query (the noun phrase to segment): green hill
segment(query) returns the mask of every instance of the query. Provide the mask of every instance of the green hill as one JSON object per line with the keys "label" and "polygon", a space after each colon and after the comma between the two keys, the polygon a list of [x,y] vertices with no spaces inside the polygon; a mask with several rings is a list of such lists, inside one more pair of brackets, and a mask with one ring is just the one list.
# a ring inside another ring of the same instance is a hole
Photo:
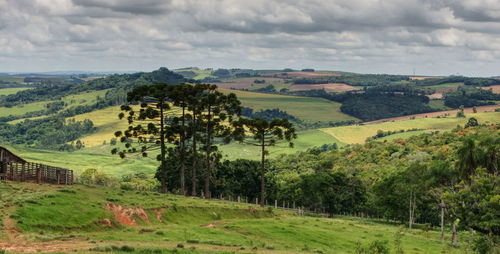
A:
{"label": "green hill", "polygon": [[[394,236],[399,227],[390,223],[374,220],[340,216],[333,219],[296,216],[294,212],[260,207],[250,204],[222,201],[207,201],[202,199],[159,194],[151,192],[139,192],[91,186],[77,185],[67,187],[24,183],[10,183],[0,182],[1,223],[5,229],[0,231],[0,247],[10,252],[19,251],[97,253],[107,252],[120,253],[130,252],[139,253],[219,253],[223,252],[282,253],[352,253],[358,245],[367,246],[375,241],[383,242],[390,249],[394,249]],[[440,242],[438,231],[402,230],[402,246],[405,253],[440,253],[444,251],[452,253],[459,252],[459,249],[451,249]]]}

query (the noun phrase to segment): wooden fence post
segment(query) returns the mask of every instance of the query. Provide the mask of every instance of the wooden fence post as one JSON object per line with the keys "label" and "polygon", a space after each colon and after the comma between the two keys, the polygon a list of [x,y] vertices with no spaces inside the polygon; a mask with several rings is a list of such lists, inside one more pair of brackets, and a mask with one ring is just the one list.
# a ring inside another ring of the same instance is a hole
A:
{"label": "wooden fence post", "polygon": [[278,203],[277,205],[277,200],[275,200],[274,208],[277,209]]}
{"label": "wooden fence post", "polygon": [[240,203],[240,196],[237,197],[237,202]]}
{"label": "wooden fence post", "polygon": [[258,198],[256,198],[255,204],[258,205]]}

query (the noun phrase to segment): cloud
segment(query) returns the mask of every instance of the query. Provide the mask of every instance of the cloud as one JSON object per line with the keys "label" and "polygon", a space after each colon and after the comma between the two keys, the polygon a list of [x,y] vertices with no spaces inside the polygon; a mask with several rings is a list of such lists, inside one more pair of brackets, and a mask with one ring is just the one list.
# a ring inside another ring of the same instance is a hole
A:
{"label": "cloud", "polygon": [[268,0],[241,1],[237,0],[146,0],[142,1],[122,0],[0,0],[0,71],[43,71],[59,69],[112,70],[151,70],[163,65],[172,68],[183,66],[261,68],[306,67],[364,72],[409,73],[414,67],[426,74],[444,75],[458,72],[469,75],[498,75],[500,43],[500,3],[496,0],[337,0],[333,1],[311,0],[306,1]]}

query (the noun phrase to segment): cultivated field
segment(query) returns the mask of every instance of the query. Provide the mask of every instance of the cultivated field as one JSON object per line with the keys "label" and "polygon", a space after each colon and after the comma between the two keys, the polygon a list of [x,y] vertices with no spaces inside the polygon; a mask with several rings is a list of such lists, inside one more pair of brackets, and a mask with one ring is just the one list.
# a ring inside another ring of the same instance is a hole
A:
{"label": "cultivated field", "polygon": [[323,89],[329,92],[344,92],[349,91],[356,90],[359,88],[342,83],[330,83],[326,84],[294,84],[289,87],[289,90],[292,91],[314,90],[323,90]]}
{"label": "cultivated field", "polygon": [[480,124],[494,124],[500,122],[500,112],[490,112],[488,113],[466,113],[466,118],[458,118],[453,115],[443,118],[432,117],[415,119],[413,120],[388,121],[362,125],[336,127],[319,129],[322,131],[332,136],[343,143],[350,144],[358,143],[361,144],[365,142],[366,138],[376,135],[378,130],[387,131],[409,130],[414,128],[431,131],[444,131],[452,129],[459,125],[464,126],[470,117],[476,118]]}
{"label": "cultivated field", "polygon": [[[366,124],[375,124],[384,122],[395,121],[403,121],[412,119],[429,118],[448,115],[451,116],[455,116],[459,110],[457,109],[452,109],[454,110],[449,110],[436,112],[424,113],[397,117],[381,119],[363,123]],[[496,108],[500,108],[500,105],[487,105],[485,106],[480,106],[476,107],[476,109],[478,113],[487,112],[494,112]],[[470,108],[464,108],[464,113],[468,114],[473,113],[473,109],[472,107]]]}
{"label": "cultivated field", "polygon": [[434,76],[410,76],[409,78],[412,80],[418,80],[433,79],[439,79],[444,77]]}
{"label": "cultivated field", "polygon": [[495,85],[486,87],[480,87],[485,90],[490,90],[490,88],[492,92],[496,94],[500,94],[500,83],[499,85]]}
{"label": "cultivated field", "polygon": [[[252,204],[218,201],[207,201],[202,199],[159,194],[151,192],[126,191],[117,189],[79,185],[65,187],[24,183],[7,183],[1,182],[0,189],[3,197],[0,201],[2,208],[0,221],[5,227],[0,235],[0,247],[8,251],[99,253],[105,252],[122,253],[126,252],[143,253],[281,253],[353,253],[357,242],[365,246],[376,240],[387,241],[387,247],[394,249],[394,235],[399,229],[398,225],[375,220],[338,216],[334,219],[306,217],[298,216],[291,212],[278,209],[262,208]],[[440,233],[436,230],[425,232],[421,229],[402,229],[401,245],[405,253],[458,253],[463,250],[448,247],[448,243],[440,243]],[[459,233],[459,243],[465,243],[467,236]],[[446,233],[446,240],[449,241],[450,235]]]}
{"label": "cultivated field", "polygon": [[[275,78],[268,78],[254,77],[250,78],[241,78],[223,82],[212,83],[218,86],[217,87],[221,88],[230,89],[232,88],[237,89],[246,89],[250,88],[254,86],[266,86],[272,84],[280,83],[284,83],[283,79]],[[257,84],[253,82],[256,80],[265,80],[266,82],[262,84]]]}
{"label": "cultivated field", "polygon": [[46,108],[45,106],[49,103],[54,101],[44,101],[42,102],[37,102],[25,104],[20,105],[9,108],[4,107],[0,107],[0,117],[12,115],[16,116],[25,114],[26,113],[36,111],[44,110]]}
{"label": "cultivated field", "polygon": [[17,92],[29,89],[29,88],[24,87],[22,88],[4,88],[0,89],[0,96],[5,95],[16,94]]}
{"label": "cultivated field", "polygon": [[319,121],[324,122],[335,122],[349,120],[355,120],[357,119],[341,112],[340,109],[341,104],[336,102],[329,101],[325,99],[308,97],[290,96],[271,94],[258,93],[234,90],[229,90],[221,89],[221,91],[227,93],[231,92],[235,93],[242,103],[243,106],[252,108],[257,111],[263,109],[269,109],[278,108],[304,121],[315,122]]}

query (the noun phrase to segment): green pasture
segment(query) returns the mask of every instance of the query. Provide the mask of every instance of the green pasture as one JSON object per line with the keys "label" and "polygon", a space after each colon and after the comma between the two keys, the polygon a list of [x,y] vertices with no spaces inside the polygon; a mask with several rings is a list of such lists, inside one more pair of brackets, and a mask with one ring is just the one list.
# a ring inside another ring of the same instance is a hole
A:
{"label": "green pasture", "polygon": [[[70,246],[71,252],[84,253],[96,253],[108,250],[118,254],[122,250],[137,253],[229,253],[237,252],[264,253],[353,253],[358,245],[366,246],[375,241],[384,242],[392,254],[395,248],[394,240],[396,232],[402,232],[401,246],[405,253],[461,253],[466,250],[465,246],[467,234],[461,231],[459,235],[460,248],[451,248],[448,243],[450,238],[449,229],[445,236],[446,242],[442,244],[437,227],[425,232],[419,224],[411,231],[393,223],[378,220],[339,216],[333,218],[301,217],[292,212],[269,208],[262,208],[251,204],[221,201],[209,201],[198,198],[164,195],[152,192],[139,192],[84,185],[63,186],[43,185],[24,183],[0,182],[0,205],[6,209],[2,209],[2,218],[17,227],[18,238],[24,238],[24,242],[15,242],[26,246],[41,245],[48,242],[52,246]],[[126,226],[107,207],[118,206],[119,211],[136,211],[143,212],[141,216],[133,213],[131,217],[137,226]],[[0,237],[0,241],[11,245],[13,240],[8,239],[4,233]]]}
{"label": "green pasture", "polygon": [[[297,132],[297,139],[293,141],[294,145],[292,149],[287,142],[279,142],[276,146],[267,148],[269,152],[269,157],[276,158],[282,154],[291,154],[306,150],[313,147],[317,147],[326,144],[336,143],[340,147],[344,144],[330,135],[318,130],[308,130],[304,131]],[[220,146],[220,149],[227,158],[232,160],[237,158],[241,158],[259,160],[261,155],[260,147],[247,144],[234,142],[230,144]],[[252,140],[249,136],[248,141]]]}
{"label": "green pasture", "polygon": [[49,103],[54,101],[43,101],[41,102],[37,102],[25,104],[20,105],[9,108],[5,107],[0,107],[0,117],[2,117],[12,115],[16,116],[25,114],[31,112],[38,111],[46,109],[45,105],[46,106]]}
{"label": "green pasture", "polygon": [[322,131],[332,136],[341,142],[347,144],[360,143],[360,144],[365,142],[366,138],[376,135],[378,130],[387,131],[395,131],[413,129],[415,128],[425,130],[435,130],[444,131],[452,129],[459,125],[464,126],[470,117],[476,118],[480,124],[491,124],[500,123],[500,112],[490,112],[486,113],[467,114],[465,118],[459,118],[452,116],[437,118],[438,117],[430,118],[424,118],[401,121],[392,121],[375,124],[346,126],[327,128],[319,129]]}
{"label": "green pasture", "polygon": [[6,88],[0,89],[0,96],[5,95],[16,94],[17,92],[29,89],[30,88],[24,87],[20,88]]}
{"label": "green pasture", "polygon": [[262,109],[269,109],[278,108],[302,120],[312,122],[330,122],[330,121],[334,122],[350,120],[357,120],[357,119],[341,112],[340,109],[341,104],[336,102],[329,101],[321,98],[317,98],[293,96],[259,93],[235,90],[219,89],[220,90],[227,93],[232,92],[236,94],[243,106],[252,108],[254,111],[258,111]]}

